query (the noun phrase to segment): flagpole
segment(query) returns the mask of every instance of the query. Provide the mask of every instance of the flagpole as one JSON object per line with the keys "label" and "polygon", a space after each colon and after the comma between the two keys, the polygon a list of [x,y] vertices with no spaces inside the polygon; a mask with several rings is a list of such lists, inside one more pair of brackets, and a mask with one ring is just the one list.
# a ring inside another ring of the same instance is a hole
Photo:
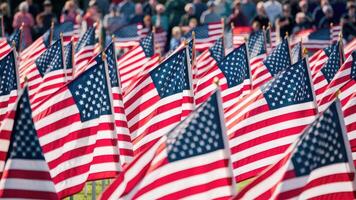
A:
{"label": "flagpole", "polygon": [[[122,94],[122,88],[121,77],[118,69],[118,65],[117,67],[117,71],[116,69],[117,73],[118,81],[120,91]],[[117,54],[115,45],[114,40],[115,42],[115,36],[114,34],[110,37],[112,38],[112,42],[114,46],[114,50],[113,48],[114,52],[113,53],[115,57],[115,60],[117,60]]]}
{"label": "flagpole", "polygon": [[2,15],[1,18],[1,33],[2,31],[1,37],[5,37],[5,33],[4,24],[4,20]]}
{"label": "flagpole", "polygon": [[268,56],[267,48],[266,37],[267,39],[266,32],[266,27],[264,26],[263,25],[262,29],[264,37],[264,45],[266,53]]}
{"label": "flagpole", "polygon": [[285,34],[285,38],[287,41],[288,49],[289,57],[291,65],[293,64],[292,61],[291,51],[290,47],[289,32],[286,32]]}
{"label": "flagpole", "polygon": [[71,45],[71,59],[72,71],[71,80],[75,79],[74,78],[75,62],[74,63],[75,55],[75,50],[74,37],[72,37],[71,40],[72,44]]}
{"label": "flagpole", "polygon": [[224,18],[221,18],[221,24],[223,32],[222,30],[222,37],[221,35],[222,39],[222,43],[224,52],[224,57],[225,55],[225,40],[224,35],[225,27]]}
{"label": "flagpole", "polygon": [[340,64],[344,63],[345,61],[345,57],[343,49],[344,44],[343,46],[343,37],[342,32],[340,32],[338,38],[339,36],[338,40],[340,41],[338,41],[340,45],[339,44],[339,49],[341,62]]}
{"label": "flagpole", "polygon": [[62,59],[62,64],[64,71],[65,78],[65,82],[66,82],[68,81],[67,76],[67,68],[64,61],[65,61],[64,53],[64,49],[63,45],[64,43],[63,37],[63,33],[61,31],[60,36],[61,47]]}
{"label": "flagpole", "polygon": [[49,45],[50,46],[52,42],[54,29],[54,20],[52,20],[50,30]]}
{"label": "flagpole", "polygon": [[17,93],[18,91],[18,94],[21,89],[21,84],[19,74],[19,70],[18,59],[17,61],[18,57],[16,50],[16,43],[14,40],[12,43],[12,50],[14,55],[15,69],[17,85]]}
{"label": "flagpole", "polygon": [[[161,52],[158,50],[161,50],[157,48],[157,44],[155,42],[156,28],[156,26],[153,26],[152,29],[153,39],[154,49],[154,53],[159,53],[160,57],[161,56]],[[157,49],[159,52],[156,52]]]}

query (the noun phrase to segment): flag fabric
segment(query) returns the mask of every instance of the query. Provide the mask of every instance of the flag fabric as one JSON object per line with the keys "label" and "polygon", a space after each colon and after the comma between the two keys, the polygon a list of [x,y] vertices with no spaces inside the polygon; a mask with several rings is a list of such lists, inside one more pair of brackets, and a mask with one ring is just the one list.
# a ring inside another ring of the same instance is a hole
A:
{"label": "flag fabric", "polygon": [[[351,148],[352,154],[352,158],[355,165],[356,162],[356,117],[355,119],[356,111],[356,94],[355,90],[354,90],[348,101],[342,107],[345,123],[347,133]],[[355,89],[356,87],[355,80],[354,83]]]}
{"label": "flag fabric", "polygon": [[19,83],[18,72],[16,67],[15,54],[14,50],[13,50],[0,60],[0,79],[1,77],[0,86],[0,126],[7,113],[9,112],[16,101],[18,93],[19,87],[20,89]]}
{"label": "flag fabric", "polygon": [[138,45],[129,51],[119,58],[118,57],[117,64],[118,66],[121,83],[123,89],[127,88],[132,81],[133,77],[134,77],[142,71],[143,71],[143,65],[145,65],[154,54],[154,37],[152,33],[151,33],[140,41]]}
{"label": "flag fabric", "polygon": [[31,109],[27,89],[24,89],[23,94],[19,97],[18,101],[14,107],[11,115],[5,120],[0,129],[0,138],[5,134],[9,135],[8,141],[0,139],[0,146],[8,149],[5,162],[3,176],[0,172],[0,199],[58,199],[53,182],[50,175],[48,166],[44,158],[42,151],[33,122]]}
{"label": "flag fabric", "polygon": [[323,28],[325,29],[313,30],[310,32],[309,33],[307,37],[303,37],[303,46],[309,51],[314,52],[318,50],[326,48],[330,45],[332,44],[331,32],[329,28]]}
{"label": "flag fabric", "polygon": [[77,77],[72,81],[55,92],[33,112],[33,117],[39,140],[43,150],[44,156],[49,166],[51,176],[60,199],[76,193],[82,190],[86,181],[109,178],[115,177],[120,169],[120,165],[117,141],[117,137],[111,101],[112,101],[110,82],[108,82],[108,76],[104,62],[101,62],[91,67]]}
{"label": "flag fabric", "polygon": [[257,71],[255,70],[261,66],[259,65],[263,65],[263,61],[267,54],[266,44],[265,35],[264,31],[261,30],[261,31],[252,32],[248,40],[248,51],[249,53],[251,74],[252,76],[252,70]]}
{"label": "flag fabric", "polygon": [[172,55],[146,74],[142,75],[129,90],[125,91],[123,100],[129,129],[130,131],[135,155],[150,147],[178,123],[188,115],[193,108],[193,95],[191,83],[191,73],[188,67],[187,52],[186,47]]}
{"label": "flag fabric", "polygon": [[247,53],[246,45],[242,44],[240,47],[236,48],[225,57],[214,56],[214,48],[210,49],[212,57],[216,57],[216,61],[214,60],[215,63],[204,74],[198,78],[197,83],[195,94],[195,101],[196,105],[200,105],[207,100],[214,90],[214,79],[218,79],[217,84],[220,86],[223,105],[224,109],[228,108],[241,98],[250,92],[251,86],[249,64]]}
{"label": "flag fabric", "polygon": [[95,27],[90,27],[79,40],[75,48],[75,55],[74,66],[72,74],[73,77],[79,76],[78,75],[83,72],[88,68],[89,68],[88,64],[90,60],[94,57],[95,41]]}
{"label": "flag fabric", "polygon": [[142,33],[141,33],[143,28],[142,24],[131,24],[120,28],[114,32],[115,40],[115,46],[118,51],[118,49],[127,48],[131,48],[138,45],[142,37]]}
{"label": "flag fabric", "polygon": [[234,199],[355,199],[355,177],[354,166],[352,162],[350,148],[345,131],[342,114],[340,109],[334,102],[330,107],[309,126],[292,146],[279,161],[265,171],[251,183],[244,188]]}
{"label": "flag fabric", "polygon": [[342,32],[342,26],[340,25],[333,25],[330,27],[331,37],[332,42],[336,42],[338,41],[340,37],[340,33]]}
{"label": "flag fabric", "polygon": [[[118,143],[120,158],[120,164],[123,165],[128,163],[132,160],[133,156],[133,150],[130,132],[128,129],[126,116],[124,110],[122,93],[118,75],[118,71],[116,63],[115,46],[113,41],[106,48],[104,52],[106,56],[107,63],[109,74],[111,89],[112,94],[113,98],[112,105],[113,103],[113,111],[115,119],[116,130],[117,134]],[[99,54],[95,59],[96,62],[102,62],[102,54]]]}
{"label": "flag fabric", "polygon": [[291,50],[291,63],[294,64],[298,62],[303,59],[303,49],[302,42],[299,42],[294,45],[294,46]]}
{"label": "flag fabric", "polygon": [[74,77],[72,77],[74,62],[74,51],[75,53],[74,44],[74,40],[73,40],[64,47],[64,66],[66,70],[66,77],[67,81],[73,80],[71,79]]}
{"label": "flag fabric", "polygon": [[270,27],[268,28],[267,29],[265,33],[266,35],[267,51],[268,53],[272,52],[274,49],[278,44],[279,40],[277,36],[277,32]]}
{"label": "flag fabric", "polygon": [[309,59],[309,64],[311,71],[312,78],[313,77],[317,76],[316,75],[321,69],[325,64],[329,57],[335,47],[337,43],[333,43],[335,44],[329,46],[326,48],[319,50],[312,55]]}
{"label": "flag fabric", "polygon": [[195,33],[195,47],[196,51],[201,52],[202,52],[208,49],[212,46],[213,46],[216,41],[217,40],[222,37],[223,33],[224,33],[223,26],[221,22],[213,22],[211,23],[205,24],[197,27],[192,30],[185,35],[185,38],[192,38],[193,32]]}
{"label": "flag fabric", "polygon": [[[335,76],[340,68],[342,63],[341,56],[342,56],[339,48],[340,48],[339,44],[335,44],[337,45],[334,45],[331,53],[329,56],[328,60],[326,62],[315,76],[312,76],[313,83],[316,97],[316,101],[320,107],[321,106],[325,103],[321,103],[321,99],[328,86]],[[321,111],[320,108],[319,106],[319,111]]]}
{"label": "flag fabric", "polygon": [[159,54],[164,55],[167,39],[167,33],[163,28],[159,27],[158,26],[155,30],[154,35],[154,48],[156,53],[161,53]]}
{"label": "flag fabric", "polygon": [[229,199],[234,193],[236,187],[232,178],[231,164],[229,160],[229,149],[226,139],[221,99],[215,92],[209,100],[199,107],[169,133],[160,140],[155,147],[140,155],[119,176],[104,192],[102,196],[103,199],[206,199]]}
{"label": "flag fabric", "polygon": [[[63,56],[63,52],[62,43],[60,39],[52,45],[36,59],[35,64],[32,71],[27,75],[28,79],[27,81],[28,85],[31,104],[34,111],[43,100],[47,98],[60,88],[66,84],[68,80],[66,76],[68,72],[64,65]],[[69,73],[71,70],[69,68]]]}
{"label": "flag fabric", "polygon": [[259,88],[256,89],[241,100],[236,102],[225,114],[231,151],[235,178],[237,182],[251,178],[259,174],[267,167],[277,161],[305,127],[313,121],[317,112],[315,107],[314,96],[308,70],[307,62],[305,59],[289,67],[285,70],[281,72],[274,78]]}
{"label": "flag fabric", "polygon": [[0,39],[0,59],[4,57],[10,53],[12,50],[13,46],[12,42],[13,43],[14,41],[15,45],[14,47],[18,50],[19,50],[20,44],[21,39],[22,29],[16,29],[10,36],[8,39]]}
{"label": "flag fabric", "polygon": [[[353,79],[356,79],[356,52],[354,51],[347,59],[337,72],[330,82],[327,86],[320,99],[318,103],[319,108],[319,112],[321,112],[325,110],[334,100],[336,98],[337,94],[341,88]],[[329,58],[332,59],[332,57]]]}
{"label": "flag fabric", "polygon": [[252,82],[253,88],[257,88],[259,87],[285,69],[291,65],[291,60],[289,48],[289,44],[288,39],[284,39],[265,59],[258,65],[251,65],[251,70]]}
{"label": "flag fabric", "polygon": [[356,38],[354,39],[345,45],[344,49],[345,57],[346,58],[348,58],[353,51],[356,50]]}
{"label": "flag fabric", "polygon": [[242,26],[244,27],[233,27],[232,29],[233,47],[236,48],[238,47],[247,41],[247,39],[252,31],[252,28],[248,26],[247,27]]}

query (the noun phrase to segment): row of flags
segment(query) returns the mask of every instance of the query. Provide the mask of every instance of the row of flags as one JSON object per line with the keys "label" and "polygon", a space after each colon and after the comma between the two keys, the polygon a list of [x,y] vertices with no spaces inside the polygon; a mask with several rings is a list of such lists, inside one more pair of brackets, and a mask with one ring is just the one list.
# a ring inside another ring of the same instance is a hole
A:
{"label": "row of flags", "polygon": [[[115,178],[111,185],[102,193],[102,199],[172,199],[189,198],[196,199],[219,198],[299,198],[332,197],[354,198],[354,168],[352,156],[355,130],[355,64],[354,41],[344,46],[341,39],[309,58],[305,54],[303,44],[291,45],[288,37],[274,46],[269,46],[266,37],[266,29],[251,33],[247,42],[229,50],[225,49],[223,31],[216,30],[217,24],[204,25],[208,34],[203,36],[194,31],[177,49],[165,56],[159,54],[155,45],[155,33],[149,32],[121,56],[116,55],[119,41],[114,37],[105,48],[100,47],[96,32],[98,27],[90,27],[83,33],[79,33],[73,24],[62,24],[54,27],[18,55],[14,47],[10,45],[10,50],[0,61],[0,110],[0,198],[65,198],[81,191],[86,182],[102,179]],[[255,179],[237,194],[236,184],[251,178]],[[200,48],[199,40],[205,37],[211,38],[210,45]]]}

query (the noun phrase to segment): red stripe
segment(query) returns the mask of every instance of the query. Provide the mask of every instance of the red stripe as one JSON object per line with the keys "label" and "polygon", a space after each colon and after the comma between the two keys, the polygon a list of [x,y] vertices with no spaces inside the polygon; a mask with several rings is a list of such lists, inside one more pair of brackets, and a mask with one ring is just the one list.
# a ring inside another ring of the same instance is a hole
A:
{"label": "red stripe", "polygon": [[16,198],[35,199],[59,199],[56,193],[54,192],[35,191],[31,190],[17,189],[8,189],[4,188],[6,189],[0,189],[0,197],[5,198]]}
{"label": "red stripe", "polygon": [[[12,169],[8,169],[10,170],[5,170],[3,173],[4,176],[1,178],[8,179],[15,179],[15,178],[19,179],[38,180],[42,180],[46,181],[46,180],[50,181],[52,180],[50,175],[48,171],[40,171],[30,170]],[[43,162],[45,162],[44,160]]]}

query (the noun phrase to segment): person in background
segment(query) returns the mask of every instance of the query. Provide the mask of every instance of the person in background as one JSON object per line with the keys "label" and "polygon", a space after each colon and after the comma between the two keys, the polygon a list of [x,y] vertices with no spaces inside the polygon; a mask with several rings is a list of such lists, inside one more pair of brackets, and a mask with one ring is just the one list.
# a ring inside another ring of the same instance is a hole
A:
{"label": "person in background", "polygon": [[185,14],[184,9],[186,3],[185,0],[167,0],[165,4],[166,12],[167,15],[169,20],[169,27],[171,28],[175,26],[178,26],[180,22],[182,16]]}
{"label": "person in background", "polygon": [[116,8],[116,4],[111,4],[109,8],[109,12],[110,11],[107,15],[104,16],[103,22],[103,26],[107,32],[107,35],[111,36],[115,31],[125,25],[126,25],[126,21],[123,16],[118,15]]}
{"label": "person in background", "polygon": [[312,15],[313,16],[312,14],[309,10],[309,5],[307,0],[301,0],[298,5],[301,13],[302,12],[303,12],[305,16],[306,21],[311,24],[313,23],[313,19]]}
{"label": "person in background", "polygon": [[138,23],[143,24],[143,19],[144,17],[142,4],[140,3],[136,3],[135,6],[135,14],[131,20],[130,19],[130,23]]}
{"label": "person in background", "polygon": [[215,7],[216,12],[220,17],[221,18],[225,18],[229,16],[230,16],[231,12],[231,8],[229,3],[224,0],[215,0],[215,5],[216,9]]}
{"label": "person in background", "polygon": [[252,22],[252,26],[254,30],[255,31],[260,30],[264,27],[267,28],[269,24],[269,20],[266,15],[266,13],[264,7],[264,3],[262,2],[258,2],[256,6],[257,14],[253,19]]}
{"label": "person in background", "polygon": [[51,26],[52,20],[55,24],[57,22],[57,18],[53,12],[52,9],[52,4],[50,0],[45,0],[43,4],[44,10],[43,12],[38,15],[37,14],[36,20],[37,21],[39,21],[37,18],[42,18],[43,27],[41,27],[45,30],[49,29]]}
{"label": "person in background", "polygon": [[156,12],[157,14],[152,17],[152,22],[155,27],[160,27],[164,29],[166,31],[168,31],[169,27],[169,22],[168,17],[164,14],[165,10],[165,8],[163,4],[158,4],[156,7]]}
{"label": "person in background", "polygon": [[118,5],[118,12],[125,18],[126,22],[130,22],[130,20],[135,14],[135,4],[130,0],[122,0]]}
{"label": "person in background", "polygon": [[352,40],[355,36],[356,38],[356,6],[354,2],[353,1],[349,1],[347,4],[347,13],[346,13],[342,16],[341,21],[343,37],[348,41]]}
{"label": "person in background", "polygon": [[312,13],[312,14],[314,25],[318,27],[319,25],[321,20],[325,15],[322,9],[325,5],[330,5],[330,4],[328,0],[321,0],[319,5],[316,7]]}
{"label": "person in background", "polygon": [[282,7],[281,3],[275,0],[269,0],[264,3],[264,7],[266,14],[269,19],[270,23],[271,22],[273,26],[275,22],[275,21],[278,16],[282,15]]}
{"label": "person in background", "polygon": [[172,28],[172,37],[170,41],[170,50],[174,50],[175,49],[181,44],[182,38],[182,33],[180,27],[176,26]]}
{"label": "person in background", "polygon": [[241,9],[241,4],[240,0],[236,0],[234,3],[234,7],[233,12],[230,16],[228,22],[229,26],[232,22],[235,27],[242,26],[248,26],[248,24],[249,24],[247,19],[243,13]]}
{"label": "person in background", "polygon": [[336,24],[337,21],[336,20],[334,17],[334,13],[333,8],[329,5],[324,5],[322,9],[323,10],[324,16],[320,21],[318,25],[318,27],[319,29],[324,28],[330,28],[331,23]]}
{"label": "person in background", "polygon": [[97,6],[101,14],[102,13],[104,15],[108,14],[109,10],[110,3],[109,5],[109,0],[96,0]]}
{"label": "person in background", "polygon": [[13,33],[13,28],[11,22],[12,22],[12,18],[10,14],[10,11],[8,3],[1,3],[0,8],[1,16],[3,17],[4,29],[5,33],[3,33],[3,36],[7,35],[11,35],[12,31]]}
{"label": "person in background", "polygon": [[207,10],[207,6],[206,4],[201,2],[201,0],[193,0],[193,4],[195,11],[195,17],[196,15],[197,19],[201,19],[200,18],[203,12]]}
{"label": "person in background", "polygon": [[156,14],[155,9],[156,5],[158,4],[157,0],[149,0],[143,4],[143,12],[145,16],[148,15],[152,16]]}
{"label": "person in background", "polygon": [[33,0],[26,0],[27,4],[28,4],[29,10],[28,12],[32,15],[33,18],[36,18],[37,14],[39,14],[40,10],[40,8],[38,4],[33,2]]}
{"label": "person in background", "polygon": [[249,23],[250,25],[252,21],[252,20],[256,15],[256,4],[251,0],[242,0],[241,3],[241,10],[244,15],[244,16],[248,17]]}
{"label": "person in background", "polygon": [[63,23],[69,21],[73,23],[74,24],[76,24],[77,20],[76,20],[79,13],[77,13],[76,6],[75,2],[72,0],[70,0],[65,3],[62,13],[60,17],[60,22]]}
{"label": "person in background", "polygon": [[152,19],[150,15],[145,15],[143,21],[143,28],[148,29],[148,32],[151,31],[152,27]]}
{"label": "person in background", "polygon": [[295,33],[300,32],[300,31],[312,28],[313,24],[308,21],[304,13],[303,12],[299,12],[298,14],[297,12],[294,28],[293,26],[293,31],[291,32]]}
{"label": "person in background", "polygon": [[15,15],[13,21],[13,28],[16,29],[20,28],[22,25],[23,23],[22,38],[22,43],[21,48],[23,49],[30,45],[32,42],[31,26],[32,28],[34,25],[34,20],[32,16],[28,11],[29,10],[28,3],[26,2],[21,2],[19,6],[19,10]]}
{"label": "person in background", "polygon": [[287,2],[283,4],[283,12],[282,16],[278,17],[276,20],[276,27],[278,31],[279,29],[279,34],[280,38],[284,38],[286,35],[286,33],[291,34],[293,30],[294,25],[294,21],[291,14],[291,8],[289,3]]}
{"label": "person in background", "polygon": [[213,1],[208,1],[207,5],[208,7],[208,9],[202,13],[200,20],[201,25],[202,24],[206,24],[209,23],[216,22],[220,21],[220,17],[219,16],[215,11],[215,2]]}
{"label": "person in background", "polygon": [[197,19],[195,15],[194,5],[192,3],[188,3],[188,5],[187,3],[185,7],[186,15],[185,13],[182,17],[179,25],[182,26],[187,26],[189,25],[189,21],[194,18]]}
{"label": "person in background", "polygon": [[89,4],[89,7],[86,12],[84,16],[83,15],[83,19],[86,23],[88,28],[94,26],[94,24],[100,20],[100,16],[101,16],[100,12],[98,8],[95,0],[91,0]]}

